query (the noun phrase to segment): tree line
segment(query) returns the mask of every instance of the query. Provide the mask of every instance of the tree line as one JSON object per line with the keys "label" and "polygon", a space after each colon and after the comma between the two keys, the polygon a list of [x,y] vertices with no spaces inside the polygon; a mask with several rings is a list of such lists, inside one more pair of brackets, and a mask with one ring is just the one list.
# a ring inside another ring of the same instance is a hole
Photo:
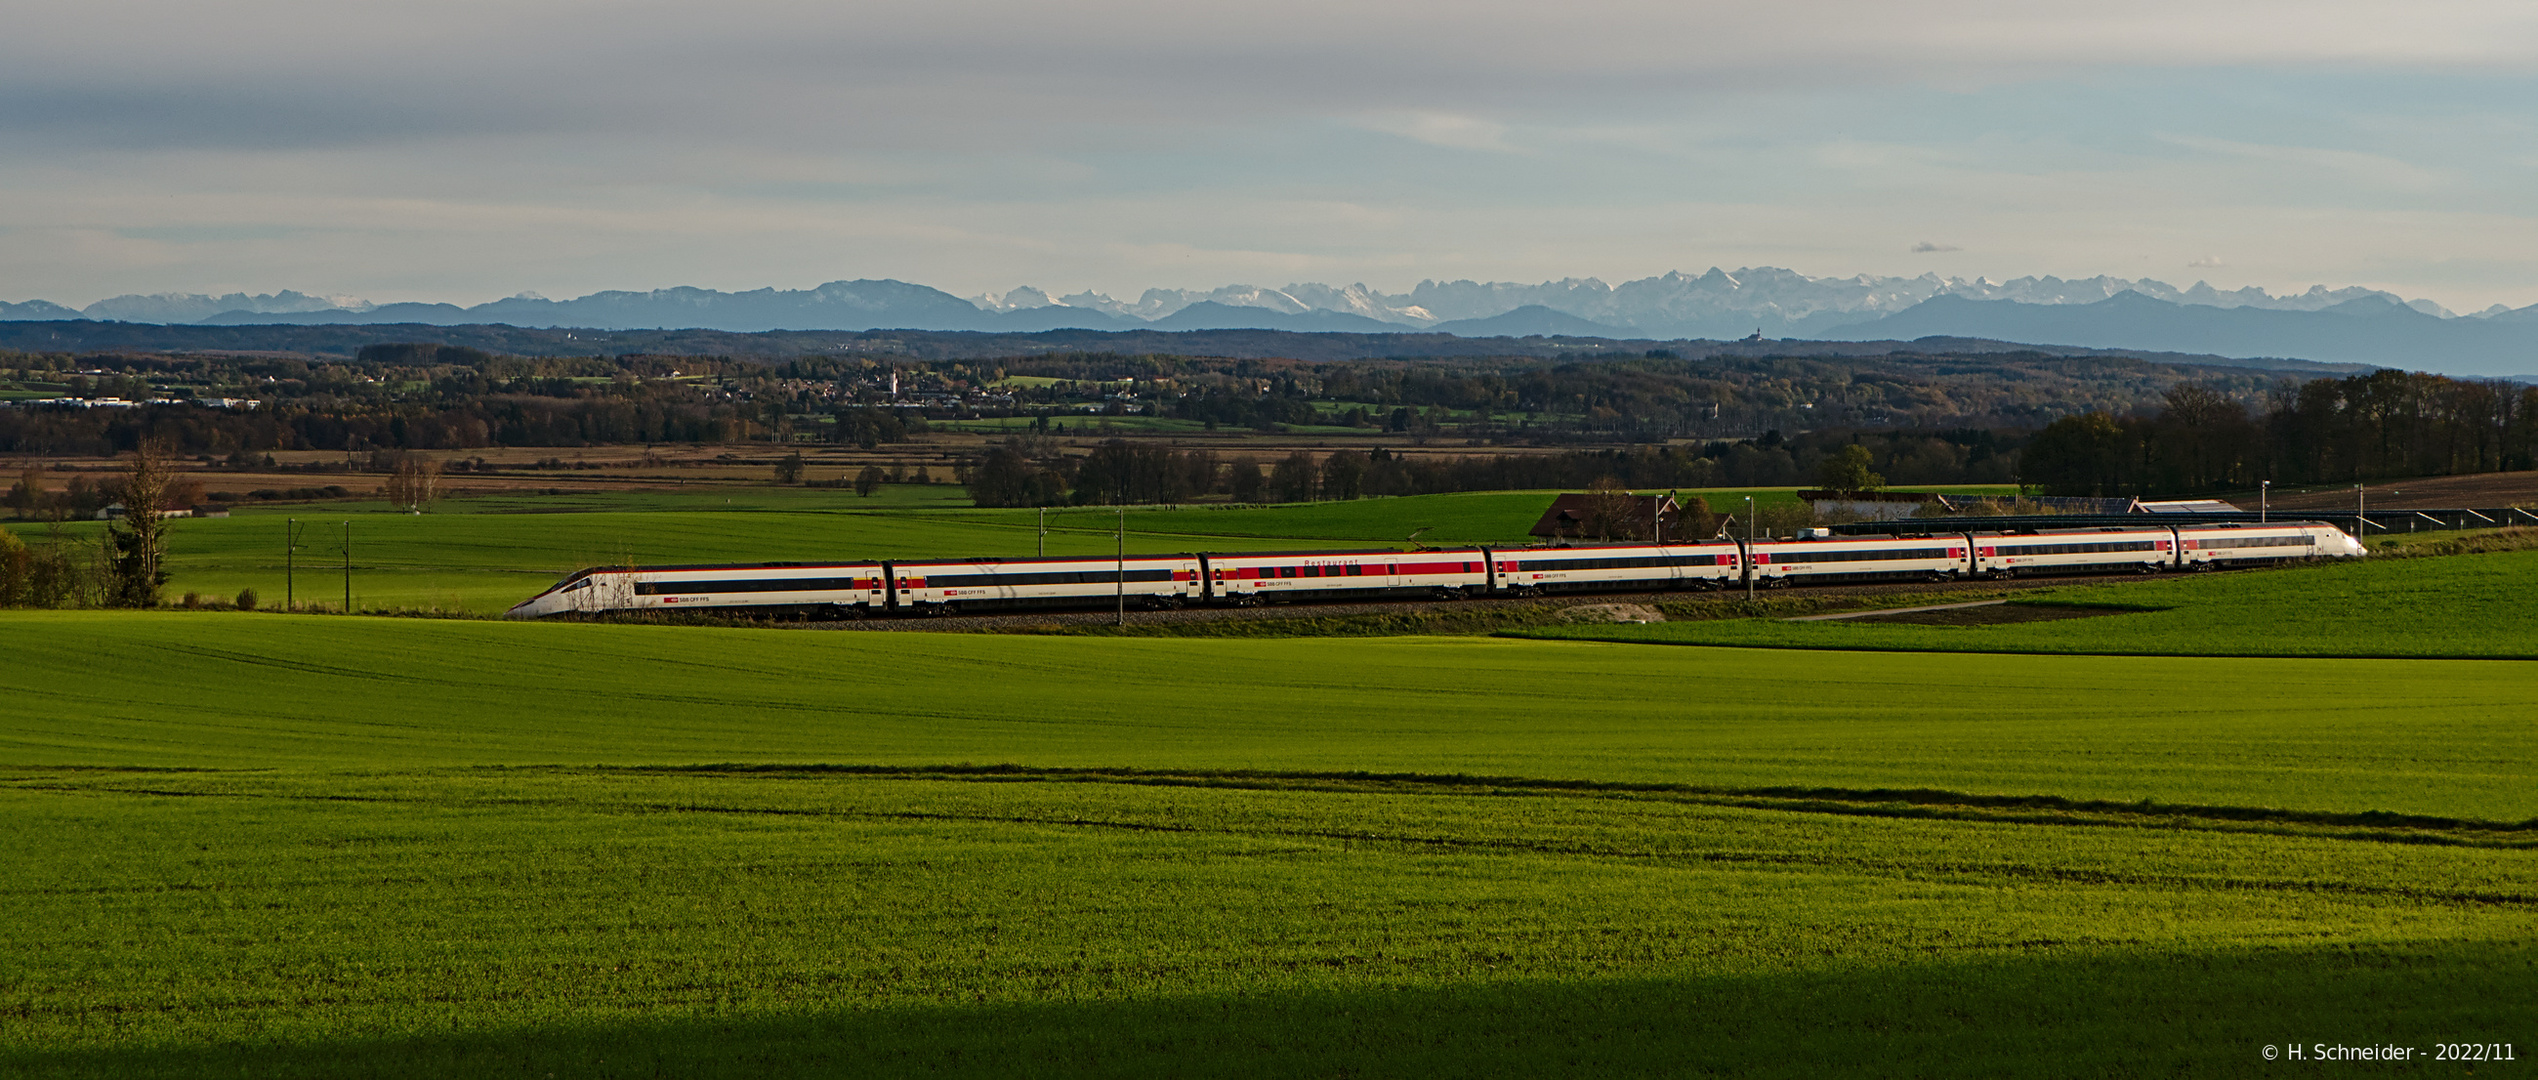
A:
{"label": "tree line", "polygon": [[2500,381],[2458,380],[2430,374],[2383,370],[2362,375],[2275,385],[2251,401],[2207,384],[2183,383],[2167,390],[2157,411],[2120,415],[2095,410],[2059,419],[2038,430],[2024,450],[2019,479],[2042,494],[2096,496],[2184,494],[2257,488],[2261,480],[2282,484],[2357,482],[2390,478],[2526,470],[2538,461],[2538,388]]}
{"label": "tree line", "polygon": [[982,507],[1167,504],[1220,496],[1238,502],[1299,502],[1510,489],[1584,488],[1605,477],[1639,490],[1803,485],[1826,475],[1824,464],[1858,454],[1896,483],[2012,483],[2018,440],[1978,430],[1930,433],[1809,433],[1787,438],[1774,431],[1756,439],[1524,454],[1426,455],[1373,450],[1295,451],[1272,457],[1109,441],[1080,456],[1069,456],[1047,437],[1012,437],[961,468],[958,478]]}
{"label": "tree line", "polygon": [[2261,391],[2268,376],[2258,371],[2025,354],[1680,359],[1659,350],[1646,357],[1559,361],[1525,357],[1320,362],[1103,354],[1047,355],[964,362],[814,356],[771,366],[715,357],[514,358],[450,346],[369,345],[351,362],[251,357],[0,356],[0,382],[15,377],[82,396],[250,397],[265,403],[254,415],[172,416],[186,410],[0,410],[0,451],[65,454],[128,451],[143,433],[163,436],[182,451],[472,447],[786,439],[817,428],[831,440],[868,446],[892,441],[890,425],[969,416],[1065,417],[1091,411],[1139,412],[1223,428],[1265,429],[1332,424],[1426,438],[1441,433],[1523,444],[1734,438],[1776,428],[2032,428],[2073,411],[2129,415],[2177,380],[2206,379],[2236,395]]}

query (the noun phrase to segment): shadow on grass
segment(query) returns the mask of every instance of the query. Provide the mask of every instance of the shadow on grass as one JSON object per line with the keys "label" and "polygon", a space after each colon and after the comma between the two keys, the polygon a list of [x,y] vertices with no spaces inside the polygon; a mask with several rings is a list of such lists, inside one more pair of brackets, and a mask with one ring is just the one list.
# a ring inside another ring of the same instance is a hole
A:
{"label": "shadow on grass", "polygon": [[[470,1077],[1067,1076],[2228,1075],[2268,1073],[2264,1047],[2289,1043],[2433,1047],[2434,1042],[2519,1042],[2518,1053],[2538,1063],[2537,945],[2522,943],[2319,947],[2194,953],[1984,957],[1849,973],[1497,984],[1052,1003],[940,1004],[718,1015],[706,1004],[683,1016],[576,1021],[447,1033],[0,1054],[0,1073],[62,1077]],[[2427,1061],[2393,1066],[2337,1064],[2335,1070],[2461,1071]]]}

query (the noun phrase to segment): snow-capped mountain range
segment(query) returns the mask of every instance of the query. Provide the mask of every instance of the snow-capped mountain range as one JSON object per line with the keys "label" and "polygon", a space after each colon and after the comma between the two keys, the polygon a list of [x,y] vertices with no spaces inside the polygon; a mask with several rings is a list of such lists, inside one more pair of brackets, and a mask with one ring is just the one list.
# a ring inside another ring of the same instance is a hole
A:
{"label": "snow-capped mountain range", "polygon": [[1610,286],[1595,278],[1573,278],[1537,284],[1422,281],[1408,293],[1387,294],[1360,284],[1338,287],[1316,283],[1291,284],[1279,289],[1237,284],[1211,291],[1148,289],[1132,303],[1091,291],[1059,296],[1032,286],[970,298],[983,311],[1001,313],[1065,307],[1153,322],[1203,302],[1295,314],[1320,310],[1422,329],[1459,321],[1489,319],[1536,306],[1640,337],[1709,337],[1758,331],[1770,336],[1802,336],[1899,312],[1938,296],[2052,305],[2095,303],[2129,291],[2183,305],[2312,311],[2363,298],[2385,299],[2437,317],[2457,317],[2438,303],[2360,287],[2312,289],[2278,296],[2256,287],[2221,291],[2202,281],[2183,289],[2153,279],[2025,277],[2007,281],[1937,277],[1812,277],[1781,268],[1762,267],[1690,275],[1676,272]]}
{"label": "snow-capped mountain range", "polygon": [[[1245,322],[1270,329],[1463,331],[1461,324],[1489,320],[1495,333],[1565,333],[1657,338],[1817,336],[1909,309],[1937,297],[2058,305],[2089,304],[2130,292],[2180,305],[2313,312],[2358,299],[2386,300],[2443,319],[2459,317],[2433,302],[2355,286],[2276,295],[2255,287],[2221,291],[2202,281],[2184,289],[2152,279],[2024,277],[2006,281],[1938,277],[1813,277],[1777,267],[1653,276],[1612,286],[1592,277],[1543,282],[1422,281],[1407,293],[1386,293],[1361,284],[1230,285],[1210,291],[1153,288],[1128,301],[1091,290],[1062,295],[1030,285],[963,301],[938,290],[896,281],[840,281],[807,290],[764,289],[733,293],[693,288],[605,292],[560,302],[527,293],[481,305],[390,303],[286,291],[263,295],[168,294],[115,296],[77,309],[42,301],[0,305],[0,320],[89,319],[173,324],[483,322],[620,329],[693,327],[728,330],[909,328],[950,330],[1226,328]],[[2472,318],[2509,311],[2499,305]]]}
{"label": "snow-capped mountain range", "polygon": [[2114,278],[1812,277],[1784,269],[1766,267],[1659,275],[1610,286],[1592,277],[1539,283],[1424,281],[1406,293],[1389,294],[1358,284],[1234,285],[1210,291],[1149,289],[1130,302],[1090,290],[1063,295],[1030,286],[971,299],[897,280],[836,281],[805,290],[721,291],[689,287],[602,292],[560,302],[528,293],[479,305],[384,303],[302,293],[120,296],[75,309],[42,301],[0,305],[0,321],[110,320],[195,325],[506,325],[607,330],[704,329],[741,332],[910,330],[983,332],[1272,330],[1369,334],[1437,333],[1479,338],[1550,336],[1650,339],[1814,338],[1857,341],[1960,337],[2051,345],[2370,363],[2466,374],[2538,373],[2538,305],[2456,315],[2437,304],[2374,289],[2317,287],[2291,294]]}

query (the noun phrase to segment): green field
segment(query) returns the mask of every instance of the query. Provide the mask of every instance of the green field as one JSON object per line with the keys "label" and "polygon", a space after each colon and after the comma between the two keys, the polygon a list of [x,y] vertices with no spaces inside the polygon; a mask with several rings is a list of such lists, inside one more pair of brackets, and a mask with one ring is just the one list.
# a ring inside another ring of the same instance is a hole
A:
{"label": "green field", "polygon": [[2086,584],[2020,595],[2012,604],[2103,607],[2110,613],[2097,617],[1991,626],[1913,626],[1849,620],[1795,622],[1766,618],[1625,626],[1545,628],[1521,633],[1548,638],[1783,648],[2123,655],[2538,658],[2538,621],[2528,602],[2538,582],[2538,550],[2414,559],[2378,559],[2115,584]]}
{"label": "green field", "polygon": [[2532,1040],[2538,956],[2538,745],[2527,737],[2538,686],[2522,662],[1829,653],[1482,639],[1142,640],[383,620],[218,613],[0,613],[0,779],[9,861],[0,873],[0,1071],[19,1075],[494,1076],[1032,1075],[2205,1074],[2261,1071],[2268,1042]]}
{"label": "green field", "polygon": [[[607,564],[816,561],[865,558],[1022,557],[1040,551],[1037,510],[977,510],[951,485],[893,485],[869,502],[841,489],[749,487],[680,491],[494,496],[444,501],[430,515],[397,514],[378,502],[257,507],[224,519],[178,519],[170,522],[170,597],[190,591],[221,600],[253,587],[265,604],[279,604],[289,590],[299,601],[341,605],[344,522],[351,522],[351,577],[355,609],[431,609],[495,615],[576,569]],[[1130,553],[1404,545],[1415,530],[1427,544],[1521,542],[1555,492],[1490,492],[1281,506],[1132,508],[1125,515]],[[1082,507],[1047,511],[1049,555],[1099,555],[1113,553],[1119,514],[1110,508]],[[287,580],[283,535],[287,517],[306,522],[296,587]],[[46,526],[21,522],[6,525],[31,545],[45,541]],[[93,540],[106,526],[94,521],[67,524],[66,536]],[[1765,498],[1790,499],[1789,489],[1765,489]],[[1713,500],[1742,499],[1742,492],[1717,492]]]}

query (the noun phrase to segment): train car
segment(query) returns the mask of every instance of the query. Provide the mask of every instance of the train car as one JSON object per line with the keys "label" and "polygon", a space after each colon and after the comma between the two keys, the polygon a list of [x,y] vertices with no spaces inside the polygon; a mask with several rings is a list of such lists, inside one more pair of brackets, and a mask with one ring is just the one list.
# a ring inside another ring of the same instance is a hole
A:
{"label": "train car", "polygon": [[1489,595],[1714,588],[1752,578],[1769,586],[1860,580],[2191,569],[2367,555],[2364,545],[2334,526],[2314,521],[2260,524],[2110,527],[1889,537],[1815,535],[1801,539],[1668,545],[1628,544],[1560,548],[1314,551],[1213,555],[1140,556],[1129,560],[1064,558],[602,567],[580,571],[511,609],[514,618],[635,611],[726,610],[761,615],[856,617],[878,612],[929,614],[1042,607],[1099,607],[1122,598],[1140,607],[1416,597],[1447,599]]}
{"label": "train car", "polygon": [[1495,565],[1495,590],[1517,595],[1564,592],[1710,589],[1741,580],[1741,549],[1737,543],[1724,542],[1672,545],[1631,544],[1489,551]]}
{"label": "train car", "polygon": [[1758,540],[1746,545],[1756,582],[1771,587],[1797,584],[1899,579],[1949,580],[1971,573],[1968,542],[1963,535],[1906,537],[1835,536],[1821,534],[1789,540]]}
{"label": "train car", "polygon": [[1275,602],[1417,596],[1445,599],[1484,595],[1491,590],[1489,553],[1481,548],[1411,551],[1309,551],[1208,555],[1203,558],[1209,597],[1213,602],[1241,605]]}
{"label": "train car", "polygon": [[1971,573],[1979,577],[2003,577],[2027,574],[2064,574],[2102,572],[2155,573],[2176,565],[2177,539],[2173,528],[2129,526],[2041,530],[2013,533],[1968,533],[1973,550]]}
{"label": "train car", "polygon": [[2335,526],[2313,522],[2287,522],[2263,524],[2233,524],[2180,527],[2174,530],[2178,541],[2179,565],[2188,569],[2207,569],[2214,566],[2249,565],[2322,557],[2357,557],[2367,554],[2362,544]]}
{"label": "train car", "polygon": [[507,612],[510,618],[537,618],[555,615],[657,610],[744,609],[753,614],[796,614],[821,617],[853,617],[884,607],[887,593],[881,562],[823,564],[791,563],[604,567],[581,570]]}
{"label": "train car", "polygon": [[1176,607],[1200,598],[1203,590],[1198,556],[1135,556],[1122,563],[1114,558],[1051,558],[889,562],[885,605],[889,610],[928,614],[948,614],[976,610],[1006,610],[1039,607],[1093,607],[1125,597],[1128,604],[1141,607]]}

